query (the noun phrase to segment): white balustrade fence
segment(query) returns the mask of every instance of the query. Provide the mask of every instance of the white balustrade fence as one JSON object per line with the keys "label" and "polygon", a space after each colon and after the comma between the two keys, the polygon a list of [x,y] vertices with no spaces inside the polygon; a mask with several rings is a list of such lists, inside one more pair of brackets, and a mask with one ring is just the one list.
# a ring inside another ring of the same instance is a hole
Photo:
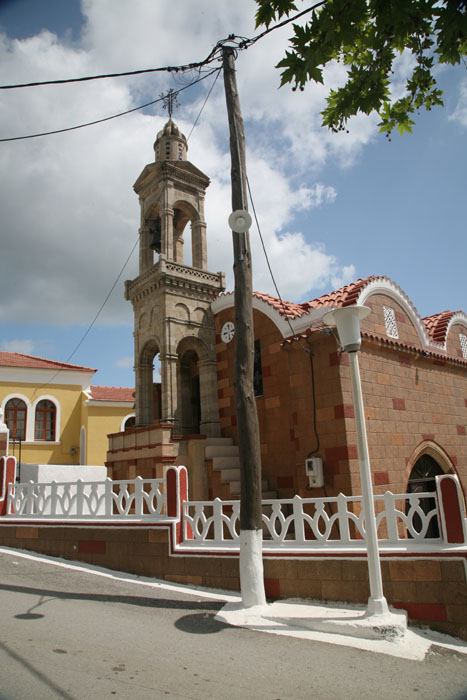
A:
{"label": "white balustrade fence", "polygon": [[[361,543],[366,537],[361,497],[339,495],[334,498],[302,498],[298,495],[291,499],[263,501],[263,543],[267,550],[286,546],[303,548],[315,545],[337,546]],[[376,516],[379,540],[391,544],[410,541],[414,543],[441,543],[437,497],[435,492],[412,494],[393,494],[389,491],[382,495],[375,496]],[[202,545],[218,547],[237,547],[240,533],[240,501],[223,501],[216,499],[210,502],[187,501],[182,505],[184,546],[196,547]]]}
{"label": "white balustrade fence", "polygon": [[86,482],[82,481],[59,483],[54,481],[50,483],[32,483],[9,484],[7,517],[51,519],[71,518],[76,519],[145,519],[156,520],[167,519],[166,510],[166,500],[165,479],[154,479],[146,480],[138,477],[134,480],[113,481],[109,479],[103,482]]}
{"label": "white balustrade fence", "polygon": [[[142,479],[94,482],[13,483],[14,471],[10,470],[7,503],[4,492],[0,503],[2,520],[97,521],[144,521],[148,523],[172,524],[174,550],[209,553],[224,550],[238,551],[240,530],[240,501],[188,501],[188,481],[186,467],[170,466],[164,479]],[[287,553],[312,551],[333,552],[365,549],[366,530],[361,497],[340,495],[329,498],[302,498],[298,495],[291,499],[262,500],[263,546],[264,551]],[[378,538],[382,547],[393,551],[421,549],[465,547],[467,540],[467,524],[462,493],[458,477],[451,475],[436,476],[436,490],[432,492],[394,494],[389,491],[374,497]],[[0,467],[6,465],[4,457]]]}

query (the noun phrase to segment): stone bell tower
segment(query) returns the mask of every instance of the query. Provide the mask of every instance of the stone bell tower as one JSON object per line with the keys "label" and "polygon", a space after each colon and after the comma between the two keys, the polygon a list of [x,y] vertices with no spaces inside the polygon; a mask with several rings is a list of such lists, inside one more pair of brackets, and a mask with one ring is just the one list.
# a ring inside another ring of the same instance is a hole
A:
{"label": "stone bell tower", "polygon": [[[205,191],[211,180],[187,160],[187,140],[170,117],[154,142],[155,162],[146,165],[133,187],[139,197],[141,213],[138,278],[125,282],[125,298],[132,302],[134,313],[136,404],[136,426],[151,425],[155,419],[172,424],[176,434],[200,433],[212,437],[219,435],[219,414],[217,402],[215,332],[211,303],[225,287],[224,273],[212,273],[207,270],[206,224],[204,218]],[[154,409],[153,360],[159,354],[161,373],[161,405],[157,416]],[[184,235],[191,232],[192,261],[184,261]]]}

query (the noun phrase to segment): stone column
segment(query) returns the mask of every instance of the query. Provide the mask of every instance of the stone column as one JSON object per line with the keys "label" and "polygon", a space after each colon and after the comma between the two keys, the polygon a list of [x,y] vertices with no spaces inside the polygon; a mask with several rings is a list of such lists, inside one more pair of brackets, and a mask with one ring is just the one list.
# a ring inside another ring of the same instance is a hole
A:
{"label": "stone column", "polygon": [[178,384],[177,377],[178,355],[166,352],[160,355],[161,371],[161,388],[162,394],[161,401],[162,407],[161,423],[173,423],[175,433],[179,428],[178,401]]}
{"label": "stone column", "polygon": [[150,269],[154,263],[154,251],[150,248],[151,236],[149,228],[146,224],[140,228],[139,257],[139,275],[143,274],[146,270]]}
{"label": "stone column", "polygon": [[160,212],[161,224],[161,252],[165,255],[167,260],[174,260],[173,239],[174,236],[173,231],[173,225],[174,211],[172,208],[166,207]]}
{"label": "stone column", "polygon": [[203,221],[192,222],[192,267],[203,270],[207,270],[207,255],[206,232],[206,223]]}
{"label": "stone column", "polygon": [[153,399],[153,361],[142,363],[135,367],[135,382],[136,406],[135,411],[136,415],[135,422],[136,427],[150,425],[154,422]]}
{"label": "stone column", "polygon": [[208,359],[198,361],[200,381],[200,394],[201,412],[200,433],[212,437],[216,437],[220,436],[220,423],[217,392],[217,380],[216,359]]}

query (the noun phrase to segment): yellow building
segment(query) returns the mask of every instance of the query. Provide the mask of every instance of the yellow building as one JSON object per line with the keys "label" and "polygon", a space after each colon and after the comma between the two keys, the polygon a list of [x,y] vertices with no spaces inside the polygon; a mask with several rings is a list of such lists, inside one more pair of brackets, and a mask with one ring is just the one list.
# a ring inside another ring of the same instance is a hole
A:
{"label": "yellow building", "polygon": [[10,431],[10,442],[9,453],[15,455],[22,463],[41,464],[61,464],[104,465],[108,446],[107,434],[124,430],[126,424],[133,422],[134,388],[95,386],[91,385],[96,369],[49,360],[19,353],[0,352],[0,406]]}

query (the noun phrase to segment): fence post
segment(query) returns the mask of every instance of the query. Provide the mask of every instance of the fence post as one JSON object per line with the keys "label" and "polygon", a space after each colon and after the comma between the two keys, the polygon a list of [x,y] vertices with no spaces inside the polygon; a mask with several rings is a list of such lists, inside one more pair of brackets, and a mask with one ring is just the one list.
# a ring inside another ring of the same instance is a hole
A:
{"label": "fence post", "polygon": [[346,497],[340,492],[337,497],[336,502],[337,500],[338,526],[339,530],[340,540],[345,543],[350,543],[351,539],[350,534],[349,520],[348,513],[348,501]]}
{"label": "fence post", "polygon": [[8,510],[7,506],[8,500],[8,488],[9,484],[15,484],[16,476],[16,458],[12,457],[2,456],[0,459],[0,516],[6,515]]}
{"label": "fence post", "polygon": [[143,497],[142,493],[143,489],[143,478],[138,475],[135,480],[135,507],[134,505],[135,516],[140,517],[143,515]]}
{"label": "fence post", "polygon": [[395,509],[395,498],[391,491],[386,491],[383,498],[385,511],[384,512],[386,520],[388,539],[391,543],[397,543],[399,539],[397,520]]}
{"label": "fence post", "polygon": [[84,488],[84,484],[82,480],[78,478],[76,485],[76,512],[77,516],[82,516],[83,514]]}
{"label": "fence post", "polygon": [[[167,517],[175,517],[178,521],[175,526],[175,544],[180,544],[183,540],[184,536],[183,529],[183,522],[184,502],[188,500],[188,481],[187,470],[185,466],[172,466],[167,469],[166,476]],[[193,534],[190,526],[187,526],[185,536],[188,539],[193,539]]]}
{"label": "fence post", "polygon": [[447,543],[466,543],[466,535],[465,518],[464,507],[458,477],[455,475],[440,475],[436,477],[436,486],[438,497],[438,501],[441,518],[441,523],[443,538]]}
{"label": "fence post", "polygon": [[305,536],[305,532],[303,515],[303,511],[302,498],[296,494],[293,498],[293,520],[295,532],[295,540],[297,544],[304,544],[306,540]]}
{"label": "fence post", "polygon": [[[8,457],[9,451],[9,431],[8,427],[4,421],[3,411],[0,410],[0,456],[4,457]],[[5,489],[4,493],[6,497],[7,489]],[[1,487],[1,478],[0,480],[0,489]]]}

